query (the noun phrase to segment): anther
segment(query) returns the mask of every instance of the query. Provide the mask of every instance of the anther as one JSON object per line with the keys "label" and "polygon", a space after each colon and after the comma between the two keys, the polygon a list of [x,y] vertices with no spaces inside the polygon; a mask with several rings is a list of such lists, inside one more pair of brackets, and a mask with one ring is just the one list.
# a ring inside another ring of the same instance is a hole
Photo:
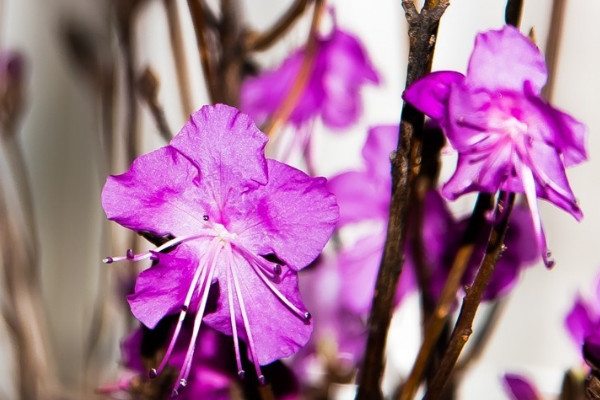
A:
{"label": "anther", "polygon": [[184,305],[181,306],[181,311],[183,312],[187,312],[188,310],[188,306],[184,304]]}
{"label": "anther", "polygon": [[244,379],[246,374],[245,370],[239,370],[238,373],[239,378],[243,380]]}
{"label": "anther", "polygon": [[107,257],[103,259],[102,262],[106,264],[110,264],[114,261],[112,257]]}
{"label": "anther", "polygon": [[312,316],[310,312],[305,312],[304,314],[304,318],[306,322],[309,322],[312,318]]}
{"label": "anther", "polygon": [[203,214],[203,219],[204,221],[208,221],[209,220],[209,216],[205,214],[204,216]]}
{"label": "anther", "polygon": [[179,382],[181,387],[186,387],[187,385],[187,380],[185,379],[181,379]]}
{"label": "anther", "polygon": [[179,396],[179,391],[176,389],[174,389],[171,394],[171,398],[175,398]]}
{"label": "anther", "polygon": [[128,249],[126,253],[126,258],[130,260],[132,260],[134,257],[135,256],[133,251],[132,249]]}
{"label": "anther", "polygon": [[276,275],[280,275],[282,272],[282,266],[279,264],[275,264],[275,266],[273,268],[273,273]]}
{"label": "anther", "polygon": [[149,372],[148,374],[150,379],[154,379],[156,378],[158,374],[157,375],[157,370],[154,368],[152,368]]}
{"label": "anther", "polygon": [[259,383],[262,387],[263,386],[266,384],[266,379],[264,375],[260,375],[258,378]]}
{"label": "anther", "polygon": [[158,252],[157,252],[150,250],[151,255],[150,258],[151,261],[159,261],[159,256]]}

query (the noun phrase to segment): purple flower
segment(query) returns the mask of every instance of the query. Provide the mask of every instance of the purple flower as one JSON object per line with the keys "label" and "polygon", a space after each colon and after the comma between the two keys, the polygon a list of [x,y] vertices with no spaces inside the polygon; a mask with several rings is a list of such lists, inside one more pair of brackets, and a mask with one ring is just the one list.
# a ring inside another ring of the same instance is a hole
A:
{"label": "purple flower", "polygon": [[565,319],[565,325],[574,343],[580,348],[582,348],[582,356],[589,365],[597,369],[600,365],[600,278],[596,285],[595,299],[592,301],[585,300],[579,293],[576,297],[572,308],[567,315]]}
{"label": "purple flower", "polygon": [[[334,197],[326,190],[324,178],[313,178],[287,165],[264,157],[265,136],[246,115],[228,105],[205,106],[195,113],[169,145],[137,158],[126,173],[108,178],[102,194],[102,203],[108,218],[130,229],[173,238],[150,252],[136,255],[129,251],[126,257],[108,258],[104,262],[152,259],[154,264],[138,276],[134,293],[128,297],[132,312],[146,327],[153,328],[167,315],[178,314],[179,319],[163,360],[153,373],[159,374],[169,360],[186,316],[193,313],[194,325],[175,390],[189,375],[201,322],[232,337],[239,374],[244,374],[241,362],[239,337],[245,341],[259,380],[264,381],[260,366],[294,353],[306,343],[312,330],[310,314],[305,310],[298,291],[297,272],[317,257],[332,233],[338,217],[338,208]],[[210,297],[216,300],[215,312],[206,312]]]}
{"label": "purple flower", "polygon": [[[289,117],[289,121],[297,127],[320,115],[324,124],[332,128],[344,128],[354,123],[361,114],[361,102],[359,94],[361,86],[369,82],[377,84],[379,79],[368,58],[365,50],[357,38],[336,27],[326,36],[318,37],[316,53],[308,82]],[[265,72],[259,76],[247,79],[242,86],[241,97],[241,108],[250,115],[259,123],[263,122],[277,111],[290,91],[298,75],[305,56],[305,49],[299,49],[290,55],[279,68]]]}
{"label": "purple flower", "polygon": [[566,210],[579,220],[583,217],[570,187],[564,169],[586,160],[585,127],[570,116],[552,107],[540,97],[541,89],[548,77],[543,56],[533,43],[513,27],[507,26],[501,30],[482,33],[477,36],[466,75],[451,71],[434,72],[417,81],[404,92],[404,99],[423,112],[440,123],[453,147],[458,151],[458,162],[456,171],[442,189],[444,196],[452,200],[467,192],[479,191],[494,193],[500,190],[525,194],[532,212],[538,245],[547,266],[551,265],[537,207],[536,196],[543,198]]}
{"label": "purple flower", "polygon": [[[338,260],[341,276],[341,302],[351,311],[361,314],[367,312],[371,304],[376,277],[385,241],[386,225],[389,211],[391,183],[389,155],[396,147],[399,126],[391,125],[371,128],[362,152],[365,165],[363,170],[346,172],[334,177],[328,182],[328,186],[337,197],[340,208],[340,227],[353,223],[371,221],[377,225],[377,230],[359,239],[352,247],[344,249],[340,252]],[[453,238],[456,238],[456,223],[436,190],[426,194],[423,227],[423,240],[427,246],[426,262],[431,269],[432,281],[434,295],[440,292],[451,257],[450,252],[455,249]],[[405,295],[416,288],[416,282],[414,274],[414,259],[409,241],[406,250],[406,258],[395,301],[400,302]]]}
{"label": "purple flower", "polygon": [[527,379],[523,376],[515,374],[510,374],[506,373],[503,378],[503,382],[505,389],[512,399],[517,400],[541,400],[542,398],[539,394],[534,384]]}

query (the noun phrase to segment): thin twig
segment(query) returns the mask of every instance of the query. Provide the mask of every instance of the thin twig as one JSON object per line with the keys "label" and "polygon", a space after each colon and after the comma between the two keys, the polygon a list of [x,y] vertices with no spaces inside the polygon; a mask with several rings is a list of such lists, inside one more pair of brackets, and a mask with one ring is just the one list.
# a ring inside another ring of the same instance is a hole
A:
{"label": "thin twig", "polygon": [[264,130],[268,137],[273,138],[274,134],[280,130],[294,110],[309,80],[314,62],[318,49],[318,29],[325,4],[325,0],[315,0],[315,3],[309,36],[304,51],[304,57],[295,80],[287,95],[277,110]]}
{"label": "thin twig", "polygon": [[159,105],[157,96],[158,92],[158,79],[151,69],[147,67],[139,78],[137,82],[138,93],[148,106],[154,119],[160,134],[168,143],[173,137],[172,132],[167,123],[164,111],[160,104]]}
{"label": "thin twig", "polygon": [[204,10],[205,6],[200,0],[189,0],[187,1],[194,28],[201,63],[205,82],[211,103],[216,103],[218,98],[217,94],[217,90],[215,86],[215,74],[214,69],[215,67],[211,57],[211,53],[208,47],[207,28],[205,22],[205,16],[206,14]]}
{"label": "thin twig", "polygon": [[313,0],[295,0],[281,17],[270,27],[263,32],[251,32],[247,33],[246,44],[247,51],[262,51],[267,49],[277,42],[294,24],[304,13],[307,7]]}
{"label": "thin twig", "polygon": [[492,207],[492,195],[480,193],[467,227],[463,236],[460,247],[456,255],[435,310],[425,328],[425,336],[422,343],[410,373],[400,395],[400,400],[409,400],[413,398],[422,379],[423,374],[442,331],[456,298],[456,294],[461,285],[463,275],[471,258],[476,242],[481,235],[485,225],[485,215]]}
{"label": "thin twig", "polygon": [[471,287],[467,288],[459,316],[452,333],[448,347],[437,372],[423,400],[432,400],[438,398],[455,366],[464,346],[467,342],[472,332],[472,324],[484,294],[500,257],[505,248],[503,243],[516,194],[500,192],[495,214],[496,218],[501,218],[492,231],[483,262]]}
{"label": "thin twig", "polygon": [[[380,385],[384,367],[384,352],[393,309],[394,297],[402,269],[412,185],[419,172],[421,151],[421,141],[424,122],[424,115],[405,102],[402,112],[399,138],[397,148],[391,158],[392,170],[392,194],[386,240],[375,287],[373,302],[368,322],[368,335],[363,366],[359,376],[359,385],[356,400],[376,400],[382,398]],[[419,14],[412,1],[402,0],[409,27],[409,61],[407,71],[406,85],[409,85],[430,71],[439,21],[450,2],[443,0],[436,4],[425,5]]]}
{"label": "thin twig", "polygon": [[566,0],[553,0],[552,10],[549,34],[546,42],[545,55],[548,73],[548,79],[542,91],[542,97],[547,100],[550,100],[553,93],[554,86],[556,75],[556,67],[563,27],[566,4]]}
{"label": "thin twig", "polygon": [[178,86],[184,117],[186,120],[193,111],[192,101],[191,97],[187,58],[183,47],[184,43],[181,31],[181,24],[177,7],[177,2],[172,0],[163,0],[166,12],[168,24],[170,42],[173,53],[176,71],[176,75]]}

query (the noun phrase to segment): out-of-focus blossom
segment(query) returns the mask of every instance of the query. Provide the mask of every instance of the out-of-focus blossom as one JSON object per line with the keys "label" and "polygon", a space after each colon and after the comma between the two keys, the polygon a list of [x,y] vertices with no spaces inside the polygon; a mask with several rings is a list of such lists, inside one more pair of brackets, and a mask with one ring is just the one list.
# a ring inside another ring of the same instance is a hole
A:
{"label": "out-of-focus blossom", "polygon": [[[539,260],[539,253],[530,213],[526,206],[518,205],[513,208],[504,242],[506,249],[498,261],[490,281],[484,293],[483,300],[490,301],[506,295],[515,285],[522,269],[533,264]],[[470,285],[474,279],[481,261],[486,251],[487,241],[483,240],[478,243],[474,252],[475,256],[471,258],[472,262],[470,263],[463,279],[465,285]],[[467,219],[461,222],[462,227],[466,227]]]}
{"label": "out-of-focus blossom", "polygon": [[548,252],[535,197],[543,198],[564,209],[579,220],[583,217],[566,177],[565,168],[586,160],[585,138],[586,132],[584,125],[545,102],[539,95],[548,77],[543,55],[530,40],[513,27],[507,26],[500,30],[483,32],[477,36],[466,75],[451,71],[443,71],[432,73],[417,81],[404,92],[404,99],[439,123],[453,146],[458,152],[458,162],[456,172],[443,187],[442,192],[450,200],[468,192],[478,191],[494,193],[499,190],[525,194],[531,210],[539,249],[547,266],[553,265]]}
{"label": "out-of-focus blossom", "polygon": [[[298,290],[297,272],[316,258],[329,238],[338,219],[338,208],[334,197],[326,190],[324,178],[312,178],[288,165],[264,158],[265,136],[246,115],[227,105],[205,106],[195,113],[169,145],[137,158],[126,173],[108,178],[102,194],[102,201],[107,217],[130,229],[174,238],[149,252],[137,255],[128,250],[126,257],[107,258],[105,262],[152,259],[154,264],[138,276],[134,293],[128,297],[133,315],[151,330],[167,315],[180,315],[162,362],[152,372],[156,375],[164,369],[172,355],[184,321],[190,315],[194,322],[191,336],[174,390],[187,381],[192,365],[202,321],[214,329],[232,336],[239,375],[245,375],[241,362],[239,337],[245,341],[259,381],[264,381],[260,366],[294,353],[308,341],[312,328],[311,317],[304,307]],[[217,304],[214,312],[205,312],[210,299],[214,297]],[[168,253],[160,252],[176,247]]]}
{"label": "out-of-focus blossom", "polygon": [[565,325],[573,341],[582,351],[582,356],[589,365],[596,368],[600,366],[600,279],[597,280],[595,297],[591,301],[584,299],[579,293],[576,297],[572,308],[567,315],[565,319]]}
{"label": "out-of-focus blossom", "polygon": [[[288,119],[290,123],[297,127],[314,118],[320,116],[324,124],[331,128],[345,128],[354,123],[360,116],[362,109],[360,90],[365,83],[379,83],[379,78],[369,60],[365,50],[357,38],[335,26],[329,34],[317,38],[317,48],[308,80],[295,106]],[[277,68],[248,79],[244,82],[241,92],[241,109],[251,115],[259,123],[264,122],[278,110],[288,95],[298,77],[305,55],[305,49],[301,48],[293,53]]]}
{"label": "out-of-focus blossom", "polygon": [[[399,128],[395,125],[374,127],[370,130],[362,152],[365,165],[363,170],[346,172],[332,178],[328,183],[329,187],[336,196],[340,207],[340,226],[360,222],[370,221],[376,223],[379,229],[360,239],[352,246],[341,251],[338,260],[341,276],[341,300],[344,306],[356,313],[365,314],[371,305],[377,272],[381,259],[385,238],[391,191],[391,181],[389,155],[396,147]],[[437,191],[429,191],[425,199],[423,222],[423,241],[426,245],[425,263],[429,266],[432,280],[438,283],[433,290],[435,296],[439,292],[451,259],[448,253],[454,250],[456,223]],[[408,242],[406,248],[406,257],[395,300],[399,303],[405,295],[416,288],[412,243]]]}
{"label": "out-of-focus blossom", "polygon": [[502,379],[505,390],[510,395],[513,400],[541,400],[542,398],[539,394],[534,384],[522,375],[512,374],[505,374]]}

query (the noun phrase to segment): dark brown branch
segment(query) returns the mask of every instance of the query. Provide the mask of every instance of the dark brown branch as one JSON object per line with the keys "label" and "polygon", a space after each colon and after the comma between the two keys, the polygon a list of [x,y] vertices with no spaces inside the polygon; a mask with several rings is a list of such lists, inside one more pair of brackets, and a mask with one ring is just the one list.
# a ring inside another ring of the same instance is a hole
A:
{"label": "dark brown branch", "polygon": [[456,298],[456,294],[461,285],[462,278],[472,255],[476,242],[483,232],[486,220],[485,215],[492,207],[492,195],[480,193],[477,200],[473,213],[469,221],[461,242],[461,245],[455,257],[450,271],[435,310],[425,326],[425,336],[422,343],[410,373],[400,395],[400,400],[409,400],[413,398],[418,388],[431,356],[445,325],[453,304]]}
{"label": "dark brown branch", "polygon": [[248,32],[246,40],[246,49],[249,51],[262,51],[267,49],[274,44],[285,34],[304,13],[307,7],[313,0],[295,0],[282,16],[270,27],[263,32],[259,33],[255,32]]}
{"label": "dark brown branch", "polygon": [[265,133],[272,138],[285,123],[293,111],[305,88],[311,75],[313,64],[318,48],[318,40],[317,33],[325,3],[325,0],[316,0],[310,29],[306,46],[305,47],[303,60],[295,80],[287,95],[279,107],[275,112],[269,123],[264,129]]}
{"label": "dark brown branch", "polygon": [[505,10],[505,20],[506,24],[511,25],[517,27],[520,25],[521,16],[522,14],[523,0],[507,0],[507,4]]}
{"label": "dark brown branch", "polygon": [[187,60],[185,55],[183,38],[180,27],[180,20],[176,2],[172,0],[164,0],[163,2],[166,11],[169,31],[169,36],[171,47],[173,52],[176,71],[176,75],[180,97],[184,115],[184,119],[187,119],[194,110],[192,104],[190,89],[189,75],[187,65]]}
{"label": "dark brown branch", "polygon": [[[384,366],[384,354],[389,326],[392,314],[394,297],[402,269],[404,257],[404,249],[409,208],[411,187],[419,171],[419,163],[421,152],[421,138],[425,116],[413,107],[405,103],[402,112],[398,145],[391,158],[392,168],[392,193],[386,241],[376,282],[373,302],[368,322],[368,335],[365,356],[359,378],[359,385],[356,399],[361,400],[377,400],[382,398],[380,385]],[[408,35],[410,43],[406,85],[409,85],[430,71],[439,21],[449,3],[443,0],[436,4],[426,4],[419,14],[412,1],[404,0],[403,5],[409,27]]]}
{"label": "dark brown branch", "polygon": [[187,1],[193,24],[201,63],[205,82],[211,103],[215,103],[217,100],[217,92],[215,79],[214,62],[211,57],[211,53],[208,46],[207,29],[205,22],[205,18],[206,14],[204,10],[205,6],[200,0],[189,0]]}
{"label": "dark brown branch", "polygon": [[157,96],[159,83],[157,78],[151,69],[147,67],[139,78],[137,82],[138,93],[148,106],[154,119],[160,134],[168,143],[173,137],[172,132],[168,126],[163,108],[159,105]]}
{"label": "dark brown branch", "polygon": [[505,248],[503,242],[514,203],[515,197],[514,193],[507,194],[502,192],[499,195],[500,199],[497,205],[495,214],[496,218],[501,218],[492,231],[483,262],[471,287],[467,288],[459,316],[451,336],[448,346],[437,373],[423,400],[431,400],[439,398],[449,377],[452,372],[460,354],[471,335],[473,322],[482,299],[500,257]]}

